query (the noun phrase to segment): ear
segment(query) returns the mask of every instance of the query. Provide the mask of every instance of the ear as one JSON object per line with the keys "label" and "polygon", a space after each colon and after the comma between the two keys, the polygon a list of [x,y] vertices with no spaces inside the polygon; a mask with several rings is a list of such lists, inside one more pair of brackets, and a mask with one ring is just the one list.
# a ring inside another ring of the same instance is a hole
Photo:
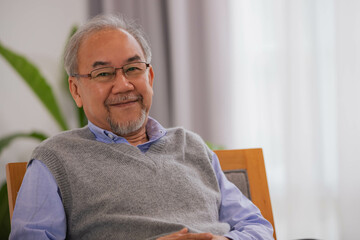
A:
{"label": "ear", "polygon": [[68,78],[69,88],[70,92],[76,104],[79,108],[83,106],[83,105],[80,92],[79,83],[80,85],[79,80],[74,77],[70,77]]}
{"label": "ear", "polygon": [[153,65],[150,65],[148,73],[149,83],[151,87],[153,87],[154,73],[152,66]]}

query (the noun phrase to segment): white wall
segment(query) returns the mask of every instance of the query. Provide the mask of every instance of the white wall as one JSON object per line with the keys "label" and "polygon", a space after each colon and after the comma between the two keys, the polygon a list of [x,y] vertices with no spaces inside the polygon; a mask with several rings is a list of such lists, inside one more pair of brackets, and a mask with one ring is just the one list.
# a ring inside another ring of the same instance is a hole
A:
{"label": "white wall", "polygon": [[[60,81],[61,75],[61,66],[60,62],[65,43],[69,34],[71,27],[75,24],[79,25],[86,20],[88,13],[88,4],[86,0],[79,0],[75,1],[69,0],[56,1],[38,0],[29,1],[25,0],[0,0],[0,40],[2,44],[25,56],[37,65],[52,87],[53,87],[63,113],[67,116],[70,127],[76,126],[75,116],[71,101]],[[35,130],[51,135],[61,131],[50,115],[30,89],[4,59],[0,56],[0,137],[19,131],[28,132]],[[0,155],[0,183],[5,179],[5,164],[8,162],[28,160],[32,150],[39,142],[32,140],[17,140]]]}

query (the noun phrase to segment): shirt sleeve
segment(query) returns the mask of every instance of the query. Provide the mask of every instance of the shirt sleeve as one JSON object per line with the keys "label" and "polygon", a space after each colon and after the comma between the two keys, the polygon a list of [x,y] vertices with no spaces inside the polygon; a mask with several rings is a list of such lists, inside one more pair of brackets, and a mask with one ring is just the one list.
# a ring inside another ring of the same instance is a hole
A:
{"label": "shirt sleeve", "polygon": [[66,235],[66,220],[65,213],[58,187],[54,178],[47,167],[40,161],[36,160],[32,160],[28,166],[20,189],[17,198],[13,214],[11,228],[10,240],[15,239],[40,239],[65,239]]}
{"label": "shirt sleeve", "polygon": [[249,199],[245,197],[237,187],[227,179],[221,168],[217,155],[213,152],[213,159],[212,163],[219,185],[221,193],[221,203],[219,215],[219,220],[222,222],[226,222],[230,225],[231,229],[229,233],[224,236],[234,240],[259,239],[273,239],[273,230],[272,226],[261,214],[259,210]]}

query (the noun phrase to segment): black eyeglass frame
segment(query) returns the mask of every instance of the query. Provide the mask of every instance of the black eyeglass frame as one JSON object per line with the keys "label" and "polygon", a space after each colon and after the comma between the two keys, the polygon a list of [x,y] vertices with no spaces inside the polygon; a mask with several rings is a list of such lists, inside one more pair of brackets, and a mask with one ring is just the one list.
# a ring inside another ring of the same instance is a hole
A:
{"label": "black eyeglass frame", "polygon": [[148,69],[150,65],[150,63],[144,62],[140,61],[142,62],[133,62],[125,64],[123,66],[118,68],[110,66],[98,68],[93,70],[88,74],[72,74],[71,77],[88,77],[92,79],[92,77],[91,73],[100,69],[107,68],[114,68],[116,74],[117,70],[122,69],[122,71],[125,77],[127,77],[126,73],[124,71],[124,67],[131,64],[140,63],[144,63],[146,65],[146,69]]}

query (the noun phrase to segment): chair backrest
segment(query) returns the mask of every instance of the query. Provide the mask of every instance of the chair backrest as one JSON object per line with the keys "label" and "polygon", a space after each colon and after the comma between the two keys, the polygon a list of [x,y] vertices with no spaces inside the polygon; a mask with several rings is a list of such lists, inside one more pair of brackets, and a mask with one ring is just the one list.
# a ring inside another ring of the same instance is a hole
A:
{"label": "chair backrest", "polygon": [[229,180],[235,184],[260,210],[265,219],[266,219],[274,226],[274,237],[276,240],[275,228],[270,197],[267,180],[263,155],[262,149],[243,149],[239,150],[216,150],[214,151],[218,156],[222,169]]}
{"label": "chair backrest", "polygon": [[13,212],[15,205],[17,194],[19,190],[24,176],[26,171],[27,162],[18,162],[14,163],[8,163],[6,166],[6,175],[7,183],[8,197],[9,205],[10,219],[12,218]]}

